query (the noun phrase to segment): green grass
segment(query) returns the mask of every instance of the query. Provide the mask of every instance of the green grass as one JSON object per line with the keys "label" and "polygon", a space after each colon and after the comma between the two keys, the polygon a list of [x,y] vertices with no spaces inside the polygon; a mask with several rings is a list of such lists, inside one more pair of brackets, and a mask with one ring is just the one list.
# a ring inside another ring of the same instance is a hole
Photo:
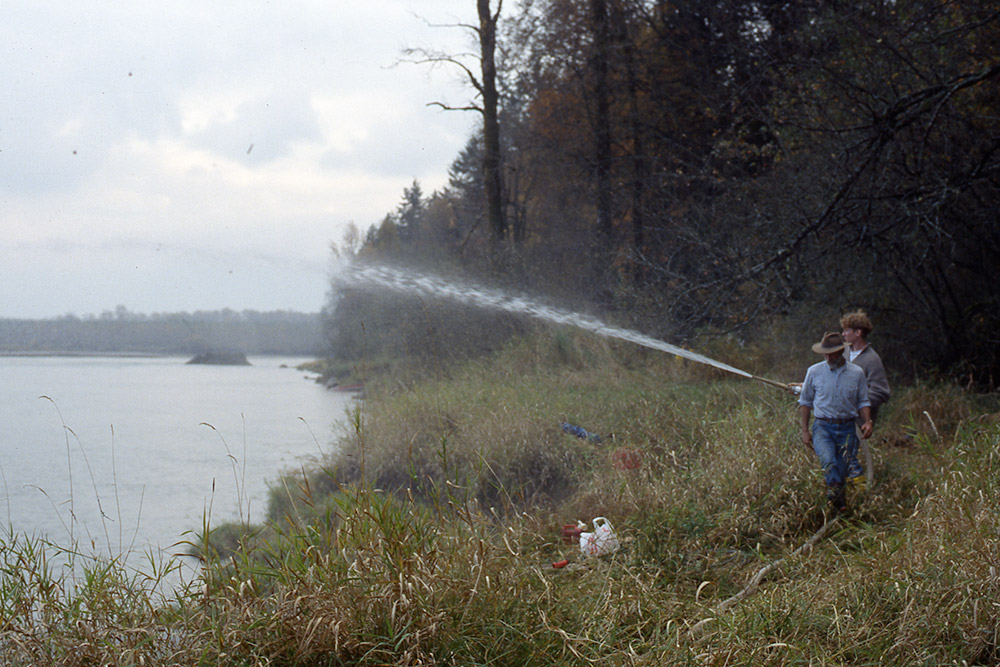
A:
{"label": "green grass", "polygon": [[[831,665],[996,664],[1000,659],[1000,512],[997,508],[1000,424],[995,397],[973,396],[951,386],[900,387],[883,412],[875,439],[876,485],[851,497],[852,509],[810,551],[793,555],[827,520],[821,475],[798,441],[795,401],[773,388],[729,377],[662,355],[559,331],[522,341],[489,360],[469,363],[421,382],[369,381],[367,398],[346,422],[338,455],[312,469],[288,475],[273,489],[268,525],[204,527],[194,545],[207,560],[202,582],[168,599],[157,599],[146,582],[112,561],[94,562],[85,580],[72,587],[53,573],[37,543],[11,536],[4,545],[0,603],[0,654],[9,664],[358,665]],[[597,516],[608,517],[624,541],[613,556],[586,558],[560,538],[560,525]],[[742,591],[763,566],[778,564],[744,600],[719,613],[719,604]],[[568,436],[559,427],[566,420],[604,436],[599,443]],[[624,470],[615,465],[618,449],[641,453],[642,467]]]}

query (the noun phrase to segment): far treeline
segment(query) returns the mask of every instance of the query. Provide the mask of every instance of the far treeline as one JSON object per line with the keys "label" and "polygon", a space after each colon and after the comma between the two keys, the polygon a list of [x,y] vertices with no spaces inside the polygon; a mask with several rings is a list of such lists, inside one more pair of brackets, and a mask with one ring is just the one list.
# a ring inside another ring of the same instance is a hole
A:
{"label": "far treeline", "polygon": [[79,317],[71,315],[45,320],[0,319],[0,353],[32,353],[36,354],[73,353],[119,354],[124,353],[151,354],[198,354],[208,352],[241,352],[245,354],[280,354],[309,356],[318,355],[323,348],[320,318],[317,314],[306,314],[288,311],[259,312],[255,311],[204,311],[149,315],[133,313],[119,306],[114,313],[108,311],[97,317]]}
{"label": "far treeline", "polygon": [[[1000,371],[1000,88],[1000,14],[995,0],[824,3],[757,0],[530,0],[518,3],[478,0],[479,19],[466,27],[477,44],[476,61],[429,50],[409,51],[409,59],[426,65],[455,67],[470,83],[470,102],[459,109],[479,114],[484,122],[451,164],[449,185],[426,196],[417,181],[404,190],[399,208],[365,231],[351,227],[338,251],[359,260],[423,269],[533,295],[675,342],[703,348],[713,337],[789,350],[818,339],[847,309],[864,308],[876,323],[873,339],[887,365],[900,374],[942,373],[980,387],[993,387]],[[326,338],[338,357],[469,352],[469,346],[492,347],[522,326],[507,316],[491,321],[469,308],[352,290],[335,289],[325,311]]]}

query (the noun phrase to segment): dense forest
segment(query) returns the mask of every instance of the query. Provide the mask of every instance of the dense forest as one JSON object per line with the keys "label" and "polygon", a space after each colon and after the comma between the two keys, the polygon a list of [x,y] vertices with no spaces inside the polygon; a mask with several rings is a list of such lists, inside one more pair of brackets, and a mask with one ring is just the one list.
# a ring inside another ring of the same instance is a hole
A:
{"label": "dense forest", "polygon": [[317,355],[322,349],[321,323],[318,315],[283,311],[266,312],[221,310],[147,315],[131,312],[119,306],[114,312],[107,311],[98,316],[77,317],[72,315],[44,320],[0,319],[0,354],[26,353],[157,354],[197,354],[206,352],[237,351],[246,354],[274,354]]}
{"label": "dense forest", "polygon": [[[463,27],[475,43],[475,57],[424,50],[407,53],[416,63],[453,67],[470,82],[470,103],[454,111],[479,114],[483,123],[451,165],[448,186],[426,195],[417,181],[405,189],[398,208],[364,231],[351,227],[337,251],[358,260],[436,272],[545,298],[672,341],[697,345],[712,336],[783,343],[816,338],[848,308],[863,307],[875,320],[877,346],[896,373],[940,372],[979,386],[993,386],[1000,369],[1000,288],[994,278],[1000,268],[1000,108],[999,7],[994,0],[866,0],[855,3],[717,0],[477,0],[478,19]],[[326,338],[335,355],[347,358],[382,352],[421,354],[495,345],[524,324],[458,306],[335,286],[324,313]]]}

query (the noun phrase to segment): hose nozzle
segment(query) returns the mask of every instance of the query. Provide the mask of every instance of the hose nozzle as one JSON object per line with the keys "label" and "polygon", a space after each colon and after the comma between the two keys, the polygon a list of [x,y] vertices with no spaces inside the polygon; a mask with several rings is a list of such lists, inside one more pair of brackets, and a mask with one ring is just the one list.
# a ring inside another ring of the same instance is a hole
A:
{"label": "hose nozzle", "polygon": [[761,382],[778,388],[787,391],[797,396],[800,392],[800,387],[757,376],[752,376],[752,379],[757,380]]}

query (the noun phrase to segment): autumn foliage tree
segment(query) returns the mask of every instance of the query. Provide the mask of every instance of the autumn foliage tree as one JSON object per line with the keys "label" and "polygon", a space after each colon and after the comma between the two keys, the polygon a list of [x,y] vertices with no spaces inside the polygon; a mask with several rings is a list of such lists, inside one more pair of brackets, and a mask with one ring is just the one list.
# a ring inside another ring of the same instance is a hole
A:
{"label": "autumn foliage tree", "polygon": [[505,236],[492,220],[487,137],[479,133],[453,163],[450,186],[432,195],[425,228],[442,230],[436,260],[475,274],[484,256],[484,226],[507,247],[512,284],[599,311],[610,318],[677,341],[706,333],[732,332],[747,340],[778,317],[814,331],[831,328],[841,310],[862,305],[876,318],[880,347],[897,369],[930,366],[990,385],[999,370],[1000,291],[992,277],[1000,268],[1000,227],[994,218],[1000,200],[998,60],[995,45],[1000,32],[1000,13],[989,0],[832,3],[792,3],[776,0],[523,0],[503,22],[478,0],[479,15],[496,21],[497,101],[502,176],[501,207],[517,231]]}

